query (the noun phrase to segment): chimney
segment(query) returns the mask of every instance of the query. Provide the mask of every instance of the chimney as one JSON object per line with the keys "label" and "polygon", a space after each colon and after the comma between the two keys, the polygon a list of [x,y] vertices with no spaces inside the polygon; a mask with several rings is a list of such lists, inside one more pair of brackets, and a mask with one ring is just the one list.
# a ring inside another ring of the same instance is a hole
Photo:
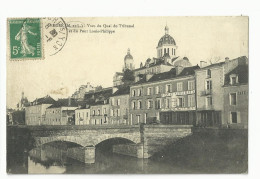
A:
{"label": "chimney", "polygon": [[228,63],[229,61],[229,57],[226,57],[225,59],[225,63]]}
{"label": "chimney", "polygon": [[71,106],[71,98],[69,96],[68,101],[68,106]]}
{"label": "chimney", "polygon": [[178,75],[183,71],[184,67],[182,66],[177,66],[175,67],[176,69],[176,75]]}
{"label": "chimney", "polygon": [[112,90],[113,95],[118,89],[119,88],[113,87]]}
{"label": "chimney", "polygon": [[204,68],[203,67],[207,66],[207,62],[205,61],[200,61],[200,68]]}
{"label": "chimney", "polygon": [[146,81],[148,81],[153,75],[154,74],[146,74]]}

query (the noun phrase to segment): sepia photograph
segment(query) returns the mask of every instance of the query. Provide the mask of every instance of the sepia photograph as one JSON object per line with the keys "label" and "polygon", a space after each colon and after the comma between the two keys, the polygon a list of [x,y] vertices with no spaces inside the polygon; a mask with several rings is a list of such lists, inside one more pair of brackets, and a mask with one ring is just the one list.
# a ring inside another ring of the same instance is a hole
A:
{"label": "sepia photograph", "polygon": [[192,16],[82,17],[7,17],[6,23],[6,174],[12,174],[248,174],[249,60],[249,16]]}

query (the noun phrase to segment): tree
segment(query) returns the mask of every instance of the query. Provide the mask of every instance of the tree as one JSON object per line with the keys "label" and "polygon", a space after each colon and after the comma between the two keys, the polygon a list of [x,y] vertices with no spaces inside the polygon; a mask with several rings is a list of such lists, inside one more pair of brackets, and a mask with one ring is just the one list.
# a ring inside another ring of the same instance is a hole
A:
{"label": "tree", "polygon": [[123,76],[122,80],[124,83],[125,84],[129,84],[133,83],[135,79],[133,71],[132,71],[128,69],[127,69],[123,72]]}

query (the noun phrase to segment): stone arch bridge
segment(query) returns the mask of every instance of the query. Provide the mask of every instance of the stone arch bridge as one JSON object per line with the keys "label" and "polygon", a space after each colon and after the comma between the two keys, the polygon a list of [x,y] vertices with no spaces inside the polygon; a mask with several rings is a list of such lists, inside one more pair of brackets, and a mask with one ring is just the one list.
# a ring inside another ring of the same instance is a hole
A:
{"label": "stone arch bridge", "polygon": [[[83,147],[73,148],[69,149],[68,154],[71,154],[70,158],[71,157],[86,163],[93,163],[95,160],[95,146],[101,142],[109,139],[120,138],[126,139],[133,142],[130,144],[121,144],[113,146],[113,152],[136,157],[141,158],[148,158],[158,151],[162,149],[164,146],[176,141],[177,140],[192,134],[191,125],[136,125],[132,126],[126,125],[115,125],[111,126],[105,125],[101,126],[93,125],[89,125],[87,126],[23,126],[29,133],[30,139],[30,147],[38,147],[44,144],[56,141],[63,141],[72,142],[78,144]],[[73,155],[74,152],[78,155]]]}

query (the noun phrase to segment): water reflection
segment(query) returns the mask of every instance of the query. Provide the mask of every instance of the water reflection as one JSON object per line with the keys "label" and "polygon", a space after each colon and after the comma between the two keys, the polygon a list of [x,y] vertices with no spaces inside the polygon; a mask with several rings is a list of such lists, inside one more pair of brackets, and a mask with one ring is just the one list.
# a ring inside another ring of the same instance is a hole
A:
{"label": "water reflection", "polygon": [[223,139],[219,137],[209,136],[193,135],[170,145],[149,159],[139,159],[131,157],[112,153],[112,145],[117,143],[117,141],[108,141],[96,146],[95,164],[85,164],[76,160],[72,159],[68,157],[68,148],[72,147],[76,147],[76,144],[64,142],[55,142],[42,145],[41,147],[28,150],[26,144],[21,140],[8,140],[7,159],[7,172],[12,174],[33,173],[58,173],[81,174],[125,174],[129,173],[144,174],[190,173],[243,173],[247,172],[247,136],[232,137]]}
{"label": "water reflection", "polygon": [[51,144],[46,144],[38,148],[34,148],[29,152],[28,161],[28,173],[143,173],[145,166],[148,162],[148,160],[139,159],[131,157],[125,156],[120,155],[112,153],[111,150],[104,150],[97,148],[96,151],[96,157],[95,164],[85,164],[81,162],[75,160],[68,157],[67,148],[69,147],[64,143],[60,143],[58,146],[57,143],[49,143]]}

